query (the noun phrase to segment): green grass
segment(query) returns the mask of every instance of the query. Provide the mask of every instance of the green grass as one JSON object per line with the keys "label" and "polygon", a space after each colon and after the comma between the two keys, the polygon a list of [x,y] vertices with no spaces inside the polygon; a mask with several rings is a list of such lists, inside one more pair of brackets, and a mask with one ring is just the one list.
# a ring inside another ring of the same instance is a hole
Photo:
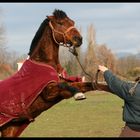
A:
{"label": "green grass", "polygon": [[90,92],[86,93],[87,100],[76,101],[72,98],[68,99],[62,101],[43,113],[35,119],[35,121],[28,126],[21,135],[20,137],[118,137],[120,133],[122,126],[123,128],[124,123],[122,120],[122,110],[123,100],[122,100],[118,97],[109,93],[103,92],[99,92],[95,91],[97,92]]}

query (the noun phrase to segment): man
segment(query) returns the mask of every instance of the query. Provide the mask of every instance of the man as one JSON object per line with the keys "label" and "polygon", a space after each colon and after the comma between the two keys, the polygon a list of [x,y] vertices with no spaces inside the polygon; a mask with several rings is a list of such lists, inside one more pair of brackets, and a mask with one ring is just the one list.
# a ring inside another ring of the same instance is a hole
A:
{"label": "man", "polygon": [[136,79],[136,83],[126,82],[122,80],[121,80],[112,73],[107,67],[100,65],[99,64],[98,68],[103,74],[106,82],[108,85],[113,94],[117,95],[118,96],[122,99],[124,100],[123,115],[123,120],[125,123],[125,125],[121,132],[120,137],[140,137],[140,78],[138,78]]}

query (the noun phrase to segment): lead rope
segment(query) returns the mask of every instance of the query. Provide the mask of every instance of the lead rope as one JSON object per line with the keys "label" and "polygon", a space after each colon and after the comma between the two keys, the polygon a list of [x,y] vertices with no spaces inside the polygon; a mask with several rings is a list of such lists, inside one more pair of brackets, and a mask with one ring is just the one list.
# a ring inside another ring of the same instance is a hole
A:
{"label": "lead rope", "polygon": [[98,72],[97,70],[96,77],[96,81],[95,79],[96,82],[95,83],[93,82],[94,78],[88,73],[87,73],[81,64],[79,58],[78,59],[78,54],[74,46],[73,48],[69,48],[69,50],[76,58],[76,59],[78,62],[81,68],[85,74],[86,75],[88,76],[88,79],[90,79],[92,84],[93,89],[94,89],[98,88],[96,87],[97,85],[96,86],[97,82]]}

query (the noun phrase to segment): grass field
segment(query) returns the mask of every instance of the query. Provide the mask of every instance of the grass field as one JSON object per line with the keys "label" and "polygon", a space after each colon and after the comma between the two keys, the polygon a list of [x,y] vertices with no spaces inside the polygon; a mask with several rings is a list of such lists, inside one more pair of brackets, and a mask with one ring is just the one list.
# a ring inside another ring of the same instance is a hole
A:
{"label": "grass field", "polygon": [[122,110],[123,100],[122,100],[118,97],[109,93],[103,92],[99,92],[95,91],[97,92],[90,92],[86,93],[86,95],[87,99],[85,100],[80,101],[76,101],[72,98],[65,100],[62,101],[43,113],[35,119],[35,121],[28,126],[24,131],[20,137],[118,137],[120,133],[122,126],[123,128],[124,123],[122,120]]}

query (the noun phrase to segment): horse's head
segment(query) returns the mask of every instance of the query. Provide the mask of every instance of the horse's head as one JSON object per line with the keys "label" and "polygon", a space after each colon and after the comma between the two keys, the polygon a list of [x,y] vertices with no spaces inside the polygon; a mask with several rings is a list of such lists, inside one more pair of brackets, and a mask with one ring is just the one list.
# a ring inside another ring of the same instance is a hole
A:
{"label": "horse's head", "polygon": [[53,15],[47,16],[47,18],[42,22],[33,39],[31,43],[30,49],[28,54],[32,60],[33,59],[39,61],[46,61],[44,62],[53,61],[58,62],[58,53],[59,47],[54,47],[57,46],[58,46],[62,44],[64,46],[69,47],[73,46],[73,48],[78,47],[82,44],[82,38],[79,32],[74,26],[74,21],[69,18],[66,14],[66,13],[60,10],[54,10]]}
{"label": "horse's head", "polygon": [[61,43],[68,47],[70,46],[79,47],[82,43],[82,38],[79,32],[74,26],[74,21],[69,18],[66,14],[66,13],[60,10],[56,10],[54,11],[52,16],[47,16],[47,17],[49,21],[49,25],[52,31],[54,41],[58,44],[62,44]]}

